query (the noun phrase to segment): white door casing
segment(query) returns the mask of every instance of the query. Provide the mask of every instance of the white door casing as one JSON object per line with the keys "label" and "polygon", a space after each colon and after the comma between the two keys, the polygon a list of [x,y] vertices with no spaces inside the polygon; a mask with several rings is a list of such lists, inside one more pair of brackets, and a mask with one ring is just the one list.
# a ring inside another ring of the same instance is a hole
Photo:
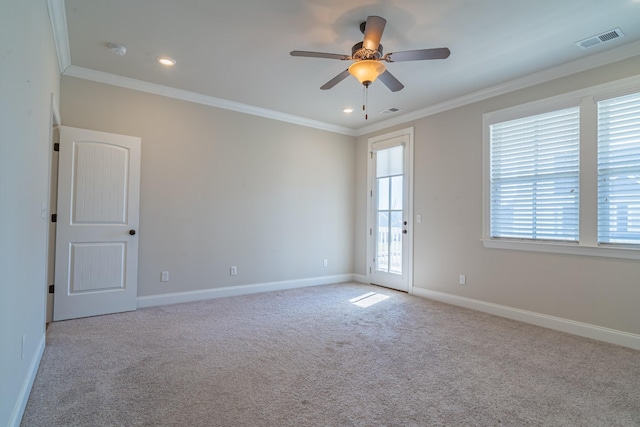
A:
{"label": "white door casing", "polygon": [[[413,127],[369,139],[367,218],[368,233],[367,252],[367,276],[370,283],[412,293],[413,288],[412,267],[413,251],[413,189]],[[400,155],[402,166],[394,171],[385,171],[377,167],[379,161],[385,161]],[[402,189],[397,188],[400,184]]]}
{"label": "white door casing", "polygon": [[140,165],[141,143],[140,138],[61,126],[60,134],[55,281],[54,311],[53,318],[59,320],[135,310],[137,302],[137,277]]}

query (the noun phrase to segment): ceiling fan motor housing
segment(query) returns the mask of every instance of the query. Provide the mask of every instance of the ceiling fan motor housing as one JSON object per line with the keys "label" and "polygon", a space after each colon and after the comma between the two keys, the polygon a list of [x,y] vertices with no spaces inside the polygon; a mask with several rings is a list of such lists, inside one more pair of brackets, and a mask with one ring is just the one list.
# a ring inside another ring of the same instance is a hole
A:
{"label": "ceiling fan motor housing", "polygon": [[360,42],[353,45],[351,58],[356,61],[363,60],[377,60],[383,57],[383,47],[380,43],[377,50],[373,50],[367,49],[363,47],[363,42]]}

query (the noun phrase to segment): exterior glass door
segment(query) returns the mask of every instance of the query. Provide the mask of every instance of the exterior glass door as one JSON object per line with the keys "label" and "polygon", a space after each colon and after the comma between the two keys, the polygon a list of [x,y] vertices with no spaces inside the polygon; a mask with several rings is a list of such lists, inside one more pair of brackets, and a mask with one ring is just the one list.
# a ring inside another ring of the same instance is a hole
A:
{"label": "exterior glass door", "polygon": [[372,156],[374,174],[372,186],[373,228],[372,227],[373,263],[370,272],[372,283],[400,290],[407,291],[406,270],[408,265],[407,260],[407,189],[405,176],[406,170],[406,148],[402,138],[393,138],[373,145]]}

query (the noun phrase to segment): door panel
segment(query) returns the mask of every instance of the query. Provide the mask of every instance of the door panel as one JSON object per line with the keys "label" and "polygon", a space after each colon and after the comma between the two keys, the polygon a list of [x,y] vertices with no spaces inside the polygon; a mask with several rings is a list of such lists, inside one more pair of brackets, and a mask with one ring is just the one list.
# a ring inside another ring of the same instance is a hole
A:
{"label": "door panel", "polygon": [[137,288],[138,219],[140,160],[140,138],[66,127],[61,127],[58,191],[56,254],[56,273],[54,307],[54,320],[59,320],[133,310],[136,308]]}
{"label": "door panel", "polygon": [[72,197],[73,211],[72,224],[126,224],[128,209],[127,203],[129,150],[124,148],[97,142],[75,142],[74,147],[74,163],[76,167],[73,179],[75,183]]}

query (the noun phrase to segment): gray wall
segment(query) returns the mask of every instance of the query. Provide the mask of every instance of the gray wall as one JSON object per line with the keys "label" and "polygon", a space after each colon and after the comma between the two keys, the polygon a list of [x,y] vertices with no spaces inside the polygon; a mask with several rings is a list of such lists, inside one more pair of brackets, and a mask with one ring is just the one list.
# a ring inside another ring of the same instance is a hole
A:
{"label": "gray wall", "polygon": [[[640,334],[640,311],[637,304],[640,299],[640,262],[620,259],[500,250],[484,248],[482,244],[482,114],[634,75],[640,70],[640,56],[631,59],[427,117],[398,127],[415,126],[414,212],[423,216],[422,224],[415,224],[414,245],[414,287],[421,288],[498,304],[623,331]],[[366,234],[366,181],[367,141],[371,136],[391,132],[394,128],[357,138],[357,180],[355,273],[365,274]],[[458,285],[458,274],[467,274],[467,286]]]}
{"label": "gray wall", "polygon": [[[0,391],[0,426],[19,421],[22,399],[29,390],[30,367],[39,359],[41,347],[44,343],[47,232],[48,221],[41,218],[41,205],[48,202],[51,93],[59,100],[59,72],[46,2],[39,0],[3,0],[0,4],[0,252]],[[25,340],[24,355],[21,350],[23,336]]]}
{"label": "gray wall", "polygon": [[[355,147],[354,138],[244,114],[69,77],[62,77],[61,113],[63,125],[142,137],[139,276],[138,295],[143,296],[346,274],[353,272],[354,179]],[[164,270],[170,271],[170,282],[161,283],[159,273]],[[238,266],[238,276],[229,276],[230,265]],[[328,268],[323,267],[323,259],[328,259]]]}

